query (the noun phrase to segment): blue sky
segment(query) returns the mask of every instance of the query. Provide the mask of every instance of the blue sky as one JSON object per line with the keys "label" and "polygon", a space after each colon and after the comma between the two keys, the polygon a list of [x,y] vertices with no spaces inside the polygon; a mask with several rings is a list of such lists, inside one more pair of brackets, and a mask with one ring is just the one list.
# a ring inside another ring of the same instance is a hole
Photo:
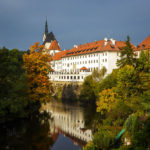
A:
{"label": "blue sky", "polygon": [[45,22],[47,16],[49,31],[53,31],[62,49],[69,49],[75,44],[79,45],[85,43],[104,39],[104,37],[113,38],[117,40],[125,40],[127,35],[130,35],[132,43],[136,45],[146,38],[150,33],[150,0],[0,0],[0,47],[5,46],[10,49],[15,48],[22,50],[27,50],[30,46],[32,44],[37,41],[42,42],[42,38],[44,30]]}

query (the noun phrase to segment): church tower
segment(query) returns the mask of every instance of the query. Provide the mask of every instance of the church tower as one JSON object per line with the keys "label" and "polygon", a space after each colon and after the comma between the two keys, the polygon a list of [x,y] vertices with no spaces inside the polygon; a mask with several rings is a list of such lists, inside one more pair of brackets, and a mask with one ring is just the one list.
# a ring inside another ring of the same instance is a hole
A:
{"label": "church tower", "polygon": [[45,31],[43,35],[43,44],[45,47],[45,49],[49,51],[52,56],[53,56],[57,53],[61,51],[61,49],[58,42],[57,41],[53,33],[54,32],[50,32],[49,34],[48,29],[48,25],[47,20],[46,18],[45,27]]}
{"label": "church tower", "polygon": [[45,27],[45,31],[43,35],[43,45],[45,45],[45,48],[48,49],[52,41],[56,40],[55,36],[54,36],[53,32],[50,32],[49,34],[48,29],[48,25],[47,20],[46,18]]}

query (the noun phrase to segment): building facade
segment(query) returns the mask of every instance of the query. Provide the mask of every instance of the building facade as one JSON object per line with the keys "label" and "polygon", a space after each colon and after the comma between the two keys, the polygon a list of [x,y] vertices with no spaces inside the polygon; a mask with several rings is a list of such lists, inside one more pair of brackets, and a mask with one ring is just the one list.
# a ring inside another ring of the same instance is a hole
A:
{"label": "building facade", "polygon": [[[61,50],[60,46],[52,32],[48,33],[47,24],[47,22],[46,22],[44,35],[43,40],[45,46],[45,50],[51,54],[52,55],[52,59],[51,64],[53,70],[54,71],[49,73],[49,77],[51,81],[60,81],[79,82],[83,82],[85,77],[89,75],[95,70],[100,70],[104,67],[105,67],[107,71],[106,75],[110,74],[113,70],[117,68],[116,63],[119,58],[120,60],[120,48],[126,45],[124,41],[117,41],[113,38],[109,39],[105,38],[102,40],[84,44],[80,45],[75,45],[71,48],[73,49],[65,50]],[[150,37],[149,37],[143,41],[139,46],[140,47],[136,47],[132,44],[133,47],[138,58],[140,52],[143,47],[147,48],[147,43],[150,43]]]}

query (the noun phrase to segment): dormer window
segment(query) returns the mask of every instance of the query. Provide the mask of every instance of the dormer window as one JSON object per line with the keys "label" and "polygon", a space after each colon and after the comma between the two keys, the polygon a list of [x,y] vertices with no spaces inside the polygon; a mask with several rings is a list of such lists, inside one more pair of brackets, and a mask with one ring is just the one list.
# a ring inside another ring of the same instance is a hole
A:
{"label": "dormer window", "polygon": [[142,48],[145,48],[145,45],[143,43]]}

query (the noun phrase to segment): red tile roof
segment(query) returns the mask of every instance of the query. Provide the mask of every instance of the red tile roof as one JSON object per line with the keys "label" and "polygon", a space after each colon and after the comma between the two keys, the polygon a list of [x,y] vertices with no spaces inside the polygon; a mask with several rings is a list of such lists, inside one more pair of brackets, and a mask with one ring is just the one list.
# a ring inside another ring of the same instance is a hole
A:
{"label": "red tile roof", "polygon": [[55,40],[53,41],[52,41],[50,46],[48,50],[61,50],[59,45],[57,41]]}
{"label": "red tile roof", "polygon": [[[99,40],[101,41],[97,41],[89,43],[83,44],[84,45],[74,46],[73,48],[69,50],[64,51],[57,53],[53,56],[53,60],[58,60],[62,58],[63,57],[67,57],[71,56],[80,55],[92,53],[98,52],[102,51],[100,52],[107,51],[119,51],[121,47],[125,46],[125,42],[121,41],[115,41],[115,42],[114,46],[111,40],[106,41],[108,42],[107,43],[106,45],[104,40]],[[136,48],[132,43],[133,48],[136,50]]]}
{"label": "red tile roof", "polygon": [[85,67],[81,67],[83,68],[80,68],[80,70],[89,70]]}
{"label": "red tile roof", "polygon": [[55,60],[59,60],[64,56],[65,56],[68,50],[64,50],[64,51],[59,52],[55,54],[52,58],[53,62]]}
{"label": "red tile roof", "polygon": [[150,36],[148,36],[145,40],[138,45],[137,49],[139,50],[143,50],[150,49]]}

